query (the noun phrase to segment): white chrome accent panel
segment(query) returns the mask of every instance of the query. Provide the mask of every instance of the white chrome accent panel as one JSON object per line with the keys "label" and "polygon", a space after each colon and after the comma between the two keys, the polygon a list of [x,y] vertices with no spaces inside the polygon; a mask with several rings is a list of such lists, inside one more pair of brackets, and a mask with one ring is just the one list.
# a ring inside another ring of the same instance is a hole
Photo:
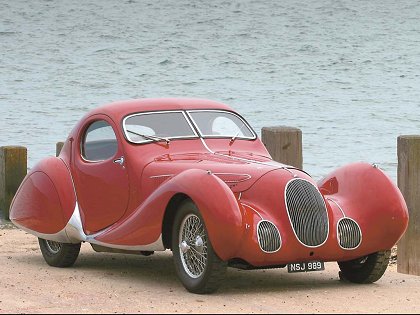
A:
{"label": "white chrome accent panel", "polygon": [[64,229],[56,233],[50,234],[46,234],[37,232],[29,229],[19,224],[12,220],[13,224],[19,228],[39,238],[46,239],[44,240],[49,240],[64,243],[70,243],[70,241]]}
{"label": "white chrome accent panel", "polygon": [[73,214],[70,219],[65,228],[65,230],[68,236],[69,240],[73,243],[73,242],[77,243],[82,241],[86,241],[87,237],[83,230],[81,217],[80,215],[80,211],[77,201],[76,203],[75,209],[73,213]]}
{"label": "white chrome accent panel", "polygon": [[47,240],[64,243],[79,243],[86,240],[86,236],[83,230],[80,217],[79,207],[77,201],[75,207],[75,208],[73,213],[71,217],[65,227],[60,231],[56,233],[48,234],[44,233],[40,233],[22,226],[15,222],[13,222],[16,226],[23,230],[40,238]]}
{"label": "white chrome accent panel", "polygon": [[102,242],[97,240],[92,237],[88,236],[87,242],[105,247],[119,249],[131,251],[164,251],[165,249],[162,239],[162,235],[160,235],[158,239],[154,242],[150,244],[142,245],[119,245]]}

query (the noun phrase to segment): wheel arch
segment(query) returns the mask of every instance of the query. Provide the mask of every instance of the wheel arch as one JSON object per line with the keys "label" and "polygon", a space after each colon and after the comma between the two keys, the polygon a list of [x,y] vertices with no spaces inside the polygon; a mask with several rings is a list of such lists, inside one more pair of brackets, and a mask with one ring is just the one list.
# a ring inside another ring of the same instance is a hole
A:
{"label": "wheel arch", "polygon": [[188,199],[191,199],[187,194],[183,193],[177,193],[170,199],[166,207],[162,225],[162,238],[164,246],[168,249],[172,249],[171,247],[172,241],[172,232],[174,220],[179,207],[182,202]]}
{"label": "wheel arch", "polygon": [[172,225],[177,208],[181,202],[188,198],[196,205],[202,216],[213,247],[216,253],[221,259],[225,261],[234,257],[244,234],[242,213],[239,208],[238,201],[229,187],[218,177],[207,171],[195,169],[191,169],[181,173],[168,182],[165,189],[174,193],[167,204],[163,218],[162,232],[165,233],[164,242],[165,246],[170,246],[168,232],[172,230]]}
{"label": "wheel arch", "polygon": [[387,250],[397,243],[407,228],[409,216],[407,207],[403,196],[398,188],[388,176],[379,167],[363,162],[358,162],[343,166],[337,169],[318,182],[318,187],[328,203],[333,207],[339,208],[342,213],[342,217],[347,217],[353,219],[359,226],[363,235],[363,240],[362,245],[366,252],[374,252],[379,249],[383,250]]}

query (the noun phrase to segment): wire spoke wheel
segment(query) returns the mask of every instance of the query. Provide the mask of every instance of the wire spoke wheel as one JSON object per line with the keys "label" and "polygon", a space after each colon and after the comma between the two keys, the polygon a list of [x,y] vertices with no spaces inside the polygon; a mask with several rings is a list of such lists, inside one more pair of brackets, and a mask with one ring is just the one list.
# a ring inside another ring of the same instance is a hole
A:
{"label": "wire spoke wheel", "polygon": [[389,263],[390,250],[377,252],[357,259],[343,262],[338,262],[340,270],[339,275],[340,279],[349,281],[355,283],[372,283],[378,281],[382,277],[386,270]]}
{"label": "wire spoke wheel", "polygon": [[207,265],[207,255],[208,251],[207,244],[207,237],[205,233],[204,227],[199,217],[191,213],[190,215],[186,216],[182,222],[179,233],[179,248],[182,264],[186,273],[193,278],[199,278],[204,272]]}
{"label": "wire spoke wheel", "polygon": [[58,254],[60,251],[62,247],[62,244],[58,242],[46,240],[46,246],[51,253],[54,254]]}
{"label": "wire spoke wheel", "polygon": [[200,294],[210,293],[216,291],[223,279],[226,272],[227,263],[221,260],[216,254],[211,243],[205,223],[198,208],[190,199],[185,199],[179,206],[174,219],[172,232],[171,243],[177,275],[184,286],[189,292]]}
{"label": "wire spoke wheel", "polygon": [[76,244],[64,243],[48,240],[42,239],[40,238],[38,239],[41,252],[45,260],[50,266],[57,267],[68,267],[72,266],[75,262],[78,256],[80,251],[81,243]]}

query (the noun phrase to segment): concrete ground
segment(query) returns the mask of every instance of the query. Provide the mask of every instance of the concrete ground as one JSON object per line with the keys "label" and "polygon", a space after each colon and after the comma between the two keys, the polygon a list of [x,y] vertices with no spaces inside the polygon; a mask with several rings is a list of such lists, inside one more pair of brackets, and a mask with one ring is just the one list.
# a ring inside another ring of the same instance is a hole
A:
{"label": "concrete ground", "polygon": [[377,283],[369,285],[357,285],[340,281],[338,277],[338,268],[336,263],[326,263],[326,270],[321,272],[290,274],[284,269],[244,271],[229,268],[224,283],[216,293],[209,295],[196,295],[187,292],[177,279],[173,265],[171,252],[158,253],[149,257],[98,253],[94,252],[88,244],[84,244],[78,260],[73,267],[64,269],[49,267],[42,258],[36,238],[20,230],[0,225],[0,313],[420,313],[420,277],[397,273],[395,264],[390,266],[384,276]]}

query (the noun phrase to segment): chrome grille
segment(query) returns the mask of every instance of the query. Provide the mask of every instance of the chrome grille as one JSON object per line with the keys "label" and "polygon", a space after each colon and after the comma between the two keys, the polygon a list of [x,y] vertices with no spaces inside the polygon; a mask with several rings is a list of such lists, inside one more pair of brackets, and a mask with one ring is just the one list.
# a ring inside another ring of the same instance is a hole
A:
{"label": "chrome grille", "polygon": [[274,224],[269,221],[263,220],[258,223],[257,229],[258,241],[261,249],[265,252],[271,253],[279,250],[281,246],[281,239],[280,234],[277,228]]}
{"label": "chrome grille", "polygon": [[327,239],[329,230],[328,215],[324,200],[317,187],[308,181],[301,179],[293,179],[287,183],[285,195],[286,206],[291,223],[296,236],[301,243],[310,247],[314,247],[322,245]]}
{"label": "chrome grille", "polygon": [[337,230],[338,228],[338,233],[339,245],[344,249],[352,249],[356,248],[360,245],[361,241],[361,231],[359,226],[353,219],[347,218],[343,218],[339,220]]}

